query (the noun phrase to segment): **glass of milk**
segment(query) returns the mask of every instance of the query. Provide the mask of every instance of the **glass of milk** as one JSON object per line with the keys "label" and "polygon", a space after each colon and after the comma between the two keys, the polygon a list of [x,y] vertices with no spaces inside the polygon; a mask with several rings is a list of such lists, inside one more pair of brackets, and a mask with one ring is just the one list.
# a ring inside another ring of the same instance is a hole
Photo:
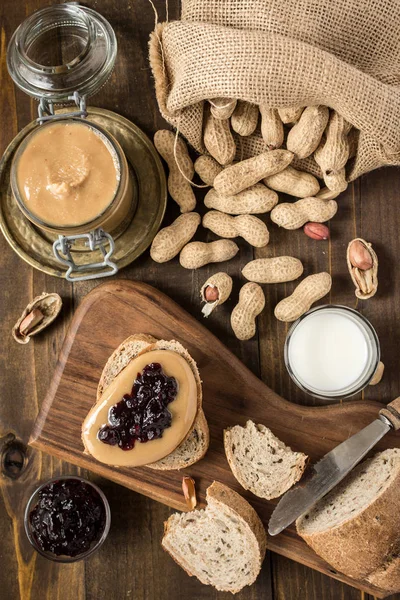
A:
{"label": "glass of milk", "polygon": [[380,349],[378,337],[371,323],[357,311],[347,307],[338,305],[324,305],[311,310],[295,321],[287,335],[284,350],[285,364],[292,379],[302,390],[319,399],[340,399],[354,395],[369,384],[377,368],[380,358]]}

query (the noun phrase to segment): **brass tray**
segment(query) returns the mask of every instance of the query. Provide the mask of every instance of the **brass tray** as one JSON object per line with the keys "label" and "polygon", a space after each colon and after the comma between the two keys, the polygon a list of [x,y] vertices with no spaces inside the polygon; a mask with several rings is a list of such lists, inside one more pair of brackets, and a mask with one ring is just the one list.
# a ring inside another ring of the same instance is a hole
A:
{"label": "brass tray", "polygon": [[[150,140],[137,126],[115,112],[95,107],[88,107],[88,119],[101,126],[112,134],[122,146],[136,183],[137,205],[131,223],[115,241],[115,249],[112,259],[120,269],[131,263],[148,248],[160,226],[165,212],[167,197],[167,190],[164,170],[158,155]],[[66,268],[58,262],[53,253],[52,244],[55,238],[35,227],[20,211],[12,194],[10,183],[10,169],[14,153],[21,142],[38,125],[34,120],[24,128],[13,140],[7,148],[0,163],[0,229],[13,250],[26,262],[38,270],[57,277],[64,277]],[[78,251],[73,253],[75,262],[80,264],[95,260],[103,260],[100,251],[93,253]],[[64,108],[62,112],[69,111]]]}

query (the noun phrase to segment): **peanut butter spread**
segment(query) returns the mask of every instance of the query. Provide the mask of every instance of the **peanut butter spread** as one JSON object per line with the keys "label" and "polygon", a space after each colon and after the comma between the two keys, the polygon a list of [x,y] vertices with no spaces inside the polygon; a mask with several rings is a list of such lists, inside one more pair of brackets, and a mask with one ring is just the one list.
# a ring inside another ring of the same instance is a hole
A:
{"label": "peanut butter spread", "polygon": [[46,224],[57,226],[76,226],[91,222],[109,206],[115,195],[119,180],[117,158],[113,149],[101,134],[87,124],[72,122],[61,122],[40,126],[30,138],[19,159],[16,172],[18,187],[27,210]]}
{"label": "peanut butter spread", "polygon": [[[189,365],[185,359],[177,353],[167,350],[155,350],[143,354],[132,360],[112,382],[85,418],[82,428],[82,437],[86,449],[94,458],[103,463],[114,466],[125,466],[134,467],[149,464],[157,461],[167,456],[184,440],[190,429],[197,413],[197,390],[195,378]],[[105,444],[98,437],[100,429],[107,423],[109,411],[111,407],[121,401],[125,394],[130,394],[137,375],[150,363],[159,363],[167,376],[175,378],[178,385],[177,397],[167,406],[172,416],[171,425],[163,431],[162,437],[144,443],[136,442],[133,448],[129,450],[124,450],[119,447]]]}

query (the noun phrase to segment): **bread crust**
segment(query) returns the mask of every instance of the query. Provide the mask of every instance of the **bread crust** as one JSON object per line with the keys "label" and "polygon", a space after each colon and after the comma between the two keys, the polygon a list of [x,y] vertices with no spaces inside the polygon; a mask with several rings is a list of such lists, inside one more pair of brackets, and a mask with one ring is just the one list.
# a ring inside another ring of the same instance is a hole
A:
{"label": "bread crust", "polygon": [[[252,506],[241,496],[236,492],[220,482],[214,481],[208,488],[206,494],[207,505],[224,512],[232,513],[243,521],[255,538],[259,553],[259,557],[254,580],[247,585],[251,585],[257,577],[260,571],[265,556],[267,544],[267,536],[263,525],[258,515]],[[181,556],[177,557],[169,547],[168,548],[166,537],[173,528],[170,517],[164,524],[164,535],[162,541],[162,547],[187,574],[192,577],[196,575],[191,570],[190,564]],[[243,588],[239,587],[229,591],[233,594],[238,593]]]}
{"label": "bread crust", "polygon": [[[156,343],[157,339],[150,335],[144,334],[135,334],[125,339],[114,351],[106,362],[99,380],[97,391],[97,399],[98,401],[104,391],[111,383],[114,378],[122,371],[124,367],[144,349],[150,344]],[[124,360],[120,368],[115,369],[115,364],[118,358],[124,356]]]}
{"label": "bread crust", "polygon": [[[154,350],[171,350],[181,355],[188,363],[193,373],[196,382],[197,394],[197,413],[191,428],[184,439],[171,454],[156,462],[145,466],[157,470],[173,470],[188,467],[204,457],[208,449],[209,443],[209,428],[202,407],[202,388],[200,376],[196,363],[185,348],[177,341],[158,340],[151,335],[143,334],[135,334],[125,339],[114,351],[107,361],[101,374],[97,390],[96,403],[113,380],[132,360],[138,356]],[[194,430],[200,432],[198,451],[192,452],[189,460],[180,459],[177,451],[184,454],[184,445],[189,439]]]}
{"label": "bread crust", "polygon": [[267,541],[265,529],[255,509],[239,494],[220,482],[215,481],[207,488],[206,499],[208,504],[220,505],[222,504],[233,512],[237,513],[247,524],[257,539],[260,555],[260,568],[265,556]]}
{"label": "bread crust", "polygon": [[[368,581],[383,588],[375,582],[379,579],[383,582],[386,578],[390,582],[397,575],[395,565],[385,576],[382,567],[398,541],[400,528],[400,452],[398,458],[398,471],[389,485],[367,506],[357,515],[327,530],[307,534],[301,527],[301,518],[296,521],[296,528],[298,533],[314,551],[336,569],[351,577],[358,579],[364,579],[371,577]],[[386,450],[383,454],[393,453],[397,456],[396,450]],[[399,582],[396,587],[400,588]]]}
{"label": "bread crust", "polygon": [[[209,445],[209,427],[204,413],[201,407],[197,414],[192,428],[185,440],[176,448],[176,450],[166,457],[154,463],[145,466],[155,470],[178,470],[189,467],[203,458],[207,452]],[[191,437],[197,434],[198,441],[195,453],[191,449]],[[188,447],[187,458],[183,459],[179,458],[179,453],[185,453],[185,443]]]}
{"label": "bread crust", "polygon": [[395,556],[391,555],[381,567],[367,576],[366,581],[375,586],[385,590],[391,593],[396,593],[400,591],[400,557],[398,553]]}

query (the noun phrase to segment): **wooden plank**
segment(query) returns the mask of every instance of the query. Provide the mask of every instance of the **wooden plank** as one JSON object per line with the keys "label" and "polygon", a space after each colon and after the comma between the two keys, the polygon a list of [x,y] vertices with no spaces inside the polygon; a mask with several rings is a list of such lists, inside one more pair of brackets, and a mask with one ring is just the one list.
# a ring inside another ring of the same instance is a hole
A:
{"label": "wooden plank", "polygon": [[[387,364],[383,380],[378,386],[369,388],[351,399],[358,400],[366,398],[386,403],[399,394],[400,386],[396,346],[399,335],[396,301],[400,292],[399,283],[393,275],[394,258],[400,250],[397,232],[400,226],[400,216],[397,210],[387,210],[386,206],[397,206],[399,170],[393,168],[370,173],[354,183],[338,199],[339,208],[338,213],[329,225],[331,234],[331,242],[318,242],[308,239],[301,231],[287,232],[271,226],[272,245],[256,253],[261,256],[288,254],[301,258],[305,266],[305,274],[325,270],[331,273],[333,280],[332,292],[326,301],[356,308],[372,322],[379,334],[383,361]],[[263,380],[277,392],[292,401],[303,404],[319,404],[295,386],[287,375],[282,359],[284,342],[288,327],[272,318],[273,307],[283,296],[292,291],[296,283],[278,286],[263,286],[270,310],[264,311],[259,320],[261,373]],[[348,274],[345,256],[348,242],[358,235],[373,243],[380,257],[379,279],[380,283],[377,296],[369,301],[358,301],[354,294],[354,288]],[[354,592],[345,588],[338,590],[329,578],[321,576],[314,576],[299,565],[290,564],[289,576],[282,579],[282,573],[288,569],[288,560],[273,555],[273,563],[277,576],[274,580],[274,593],[279,597],[296,597],[293,585],[303,586],[306,578],[308,582],[306,590],[310,598],[329,598],[331,593],[337,593],[337,597],[354,597]]]}
{"label": "wooden plank", "polygon": [[282,557],[276,557],[279,559],[273,562],[274,596],[275,600],[286,600],[289,598],[307,598],[307,600],[337,600],[346,598],[346,600],[366,600],[364,593],[354,588],[350,588],[342,583],[327,577],[316,571]]}
{"label": "wooden plank", "polygon": [[[0,424],[0,449],[4,454],[4,440],[11,439],[10,447],[24,448],[54,369],[72,311],[69,296],[71,288],[67,282],[46,276],[28,267],[9,247],[4,238],[0,235],[0,283],[2,290],[2,300],[0,304],[0,328],[3,342],[0,357],[1,387]],[[0,488],[2,499],[0,503],[0,533],[2,541],[2,568],[0,572],[1,597],[7,599],[36,600],[45,597],[66,600],[82,600],[85,596],[85,564],[61,565],[42,559],[30,546],[23,528],[23,516],[27,499],[40,482],[58,474],[66,473],[75,474],[81,472],[78,468],[36,450],[29,449],[26,453],[23,469],[13,480],[2,465]],[[30,1],[24,2],[0,2],[0,21],[2,28],[0,91],[0,104],[3,116],[0,132],[0,148],[2,152],[20,129],[37,116],[37,103],[15,88],[6,70],[6,55],[5,48],[15,28],[34,10],[52,2]],[[11,328],[27,303],[45,290],[58,292],[64,299],[63,312],[58,321],[39,338],[25,346],[16,344],[10,334]]]}
{"label": "wooden plank", "polygon": [[[222,436],[222,428],[244,422],[249,418],[266,424],[284,441],[294,448],[306,452],[314,461],[375,418],[380,405],[373,403],[352,403],[315,408],[291,404],[279,397],[258,379],[216,338],[174,302],[154,288],[138,282],[121,281],[102,284],[90,293],[81,304],[74,317],[61,352],[55,375],[35,426],[30,442],[33,446],[76,464],[181,510],[187,509],[181,491],[181,474],[174,472],[163,472],[146,469],[111,468],[98,462],[84,453],[80,436],[82,421],[94,402],[98,380],[107,358],[126,336],[136,332],[147,333],[161,339],[178,339],[187,348],[198,364],[203,382],[204,408],[210,428],[211,443],[206,458],[190,468],[190,474],[196,479],[200,505],[204,505],[205,491],[209,484],[216,479],[236,489],[250,500],[266,525],[274,505],[244,492],[232,476],[224,454]],[[269,541],[269,548],[327,573],[327,567],[295,534],[292,527]],[[388,434],[380,443],[380,447],[400,446],[400,439],[394,434]],[[127,330],[128,324],[134,324],[134,329]]]}
{"label": "wooden plank", "polygon": [[[160,600],[226,597],[190,578],[161,550],[159,541],[163,521],[171,511],[164,506],[107,481],[100,481],[112,501],[114,520],[107,544],[83,565],[55,565],[37,556],[33,565],[22,529],[18,529],[15,545],[14,536],[24,502],[21,497],[38,477],[45,479],[58,472],[74,472],[74,467],[32,451],[28,455],[26,479],[12,480],[3,476],[0,481],[0,536],[2,540],[2,568],[0,572],[0,590],[3,598],[51,598],[96,600],[100,597],[133,597],[138,600],[156,597]],[[0,447],[10,432],[26,440],[33,420],[47,390],[61,343],[72,312],[95,283],[70,286],[32,271],[12,253],[5,240],[0,238],[0,283],[2,290],[0,330],[3,342],[0,358],[1,375]],[[359,305],[373,321],[377,320],[387,368],[382,385],[365,393],[368,397],[386,401],[398,394],[400,376],[396,359],[399,334],[396,303],[398,288],[395,265],[398,254],[399,213],[396,209],[398,201],[398,170],[384,169],[365,177],[355,183],[356,195],[346,210],[345,229],[341,214],[331,223],[333,235],[331,251],[338,283],[344,302],[355,303],[340,256],[352,229],[377,243],[380,259],[380,287],[385,299],[382,308],[373,301]],[[193,274],[180,268],[176,260],[160,267],[154,264],[147,254],[120,274],[121,278],[137,279],[151,283],[174,298],[222,340],[255,374],[259,374],[258,338],[248,343],[237,342],[230,330],[229,315],[241,283],[240,269],[252,256],[252,251],[243,245],[240,256],[225,265],[201,269]],[[104,0],[100,4],[91,0],[86,4],[103,13],[116,30],[119,46],[118,58],[112,78],[93,100],[94,104],[117,111],[131,119],[149,135],[165,124],[159,114],[154,95],[152,78],[146,57],[148,36],[154,25],[154,15],[148,0]],[[238,593],[239,600],[262,597],[268,600],[273,596],[289,600],[307,599],[352,600],[361,596],[358,592],[272,553],[265,562],[257,584]],[[5,47],[12,33],[22,20],[35,9],[57,2],[57,0],[5,0],[0,5],[0,20],[2,32],[0,103],[3,113],[0,142],[2,152],[15,134],[35,116],[37,103],[14,88],[5,68]],[[62,294],[65,304],[60,323],[26,348],[20,348],[8,336],[15,317],[30,299],[45,289],[53,289]],[[284,336],[271,316],[274,298],[285,292],[281,286],[272,289],[261,327],[268,334],[260,339],[262,376],[265,382],[276,391],[297,402],[311,402],[292,387],[280,359]],[[217,311],[207,320],[202,320],[199,306],[198,289],[208,275],[221,268],[233,274],[235,285],[232,300]],[[289,234],[272,229],[273,243],[277,252],[293,246],[293,252],[302,250],[301,232]],[[309,269],[319,266],[318,249],[311,245],[304,255]],[[168,0],[170,20],[179,17],[179,1]],[[160,19],[164,20],[166,4],[163,0],[154,0]],[[165,223],[171,222],[179,213],[172,202],[168,209]],[[271,562],[274,566],[272,584],[269,572]],[[201,203],[203,192],[195,191]],[[144,575],[151,574],[152,583]]]}

